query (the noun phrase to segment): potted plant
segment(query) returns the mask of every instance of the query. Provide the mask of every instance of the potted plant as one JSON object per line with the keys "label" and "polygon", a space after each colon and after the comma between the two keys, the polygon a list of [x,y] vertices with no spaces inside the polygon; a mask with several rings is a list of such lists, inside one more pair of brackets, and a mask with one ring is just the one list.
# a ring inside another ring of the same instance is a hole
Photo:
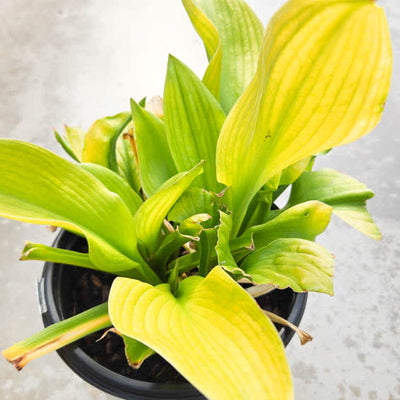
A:
{"label": "potted plant", "polygon": [[[370,0],[290,0],[270,21],[265,34],[259,20],[242,0],[182,0],[192,22],[205,44],[209,65],[202,80],[174,56],[169,59],[163,100],[131,102],[131,111],[97,120],[88,131],[67,127],[65,137],[55,133],[58,140],[75,162],[67,161],[31,143],[0,139],[0,215],[12,219],[64,228],[56,247],[27,242],[21,258],[25,260],[39,259],[48,262],[44,271],[46,307],[55,309],[55,314],[44,313],[47,323],[56,322],[39,333],[4,350],[3,355],[20,370],[28,361],[104,328],[123,338],[128,361],[136,368],[155,359],[157,352],[208,399],[288,399],[294,396],[282,340],[272,321],[293,327],[305,342],[310,336],[273,313],[264,310],[253,299],[268,292],[281,293],[286,287],[298,293],[312,291],[333,294],[333,256],[314,239],[325,230],[333,213],[367,235],[379,240],[380,234],[365,206],[374,193],[355,179],[334,170],[312,170],[315,157],[338,145],[348,143],[371,131],[379,121],[389,89],[392,62],[390,40],[383,10]],[[85,290],[78,286],[77,273],[103,291],[108,278],[112,288],[102,303],[59,322],[51,316],[66,314],[57,297]],[[173,392],[159,389],[158,398],[193,398],[199,395],[182,385]],[[290,185],[291,191],[287,204],[279,210],[273,203]],[[155,399],[150,386],[143,384],[140,395]],[[128,394],[118,392],[118,378],[114,393],[129,399]],[[61,293],[47,296],[58,284]],[[86,276],[83,268],[94,272]]]}

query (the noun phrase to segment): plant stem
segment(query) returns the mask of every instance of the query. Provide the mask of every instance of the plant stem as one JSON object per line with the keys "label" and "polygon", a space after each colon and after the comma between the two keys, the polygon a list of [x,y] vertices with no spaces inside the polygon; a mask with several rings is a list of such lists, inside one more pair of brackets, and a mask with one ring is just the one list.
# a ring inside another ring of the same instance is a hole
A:
{"label": "plant stem", "polygon": [[166,270],[166,264],[169,259],[173,253],[177,251],[182,246],[190,240],[188,237],[185,237],[178,232],[180,231],[174,231],[167,235],[151,260],[151,262],[156,272],[161,274],[165,274]]}
{"label": "plant stem", "polygon": [[202,231],[200,235],[199,250],[200,259],[199,268],[199,275],[205,277],[211,269],[211,267],[213,264],[213,258],[214,260],[216,255],[215,251],[215,247],[217,240],[217,231],[214,227],[210,229],[207,229]]}
{"label": "plant stem", "polygon": [[311,335],[297,327],[297,326],[291,323],[285,319],[271,312],[264,310],[262,310],[265,315],[271,319],[271,321],[287,326],[293,330],[295,331],[299,338],[302,345],[303,345],[312,340],[314,339]]}
{"label": "plant stem", "polygon": [[28,362],[52,351],[60,348],[101,329],[107,328],[112,325],[108,314],[108,306],[106,302],[77,315],[54,324],[35,334],[27,339],[17,343],[3,351],[2,355],[20,371]]}
{"label": "plant stem", "polygon": [[255,285],[248,288],[245,290],[254,298],[256,298],[275,290],[275,286],[271,284],[261,284],[259,285]]}

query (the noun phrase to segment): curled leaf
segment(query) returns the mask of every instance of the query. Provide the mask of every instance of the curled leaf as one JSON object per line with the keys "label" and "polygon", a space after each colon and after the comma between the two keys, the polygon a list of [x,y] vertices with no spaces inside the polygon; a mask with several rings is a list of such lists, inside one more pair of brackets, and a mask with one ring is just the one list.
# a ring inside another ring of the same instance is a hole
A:
{"label": "curled leaf", "polygon": [[245,258],[240,266],[247,274],[251,275],[254,282],[258,284],[272,284],[281,289],[289,287],[296,291],[310,291],[321,292],[333,295],[333,282],[332,278],[333,274],[334,264],[333,256],[321,245],[314,242],[302,239],[277,239],[267,246],[256,251]]}
{"label": "curled leaf", "polygon": [[84,162],[95,163],[111,169],[118,172],[118,167],[116,157],[116,146],[118,138],[131,120],[131,112],[124,112],[113,116],[100,119],[92,124],[85,137],[81,160]]}

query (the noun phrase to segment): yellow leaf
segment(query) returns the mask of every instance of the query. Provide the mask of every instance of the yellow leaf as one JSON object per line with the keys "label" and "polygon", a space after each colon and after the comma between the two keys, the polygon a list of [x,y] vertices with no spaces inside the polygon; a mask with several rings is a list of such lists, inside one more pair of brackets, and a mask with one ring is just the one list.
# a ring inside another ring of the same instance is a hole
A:
{"label": "yellow leaf", "polygon": [[118,168],[115,151],[118,138],[124,129],[131,120],[131,112],[123,112],[113,116],[100,119],[94,122],[85,136],[81,159],[82,162],[93,163],[98,164],[111,169],[117,172]]}
{"label": "yellow leaf", "polygon": [[222,62],[222,51],[218,32],[213,24],[210,20],[192,0],[182,0],[184,6],[195,29],[202,39],[206,50],[207,56],[210,62],[204,75],[203,80],[204,83],[217,100],[219,100],[220,92],[220,86]]}
{"label": "yellow leaf", "polygon": [[234,230],[238,230],[247,206],[256,192],[275,174],[292,164],[306,157],[333,147],[353,141],[369,132],[379,121],[389,89],[392,64],[391,44],[384,11],[371,0],[291,0],[272,19],[267,29],[263,42],[255,78],[233,108],[222,129],[217,148],[217,173],[219,181],[232,187]]}
{"label": "yellow leaf", "polygon": [[203,81],[218,100],[220,96],[221,105],[226,112],[230,110],[235,102],[253,78],[257,67],[257,60],[263,35],[263,25],[244,0],[183,0],[184,5],[194,27],[203,40],[210,63],[204,76]]}
{"label": "yellow leaf", "polygon": [[109,307],[110,317],[117,330],[147,345],[167,360],[186,378],[210,400],[258,400],[262,399],[285,400],[293,398],[291,378],[281,340],[275,328],[248,293],[236,283],[219,267],[215,267],[205,278],[197,276],[189,277],[182,282],[175,296],[171,293],[169,284],[159,285],[155,287],[137,280],[118,278],[114,281],[109,298]]}

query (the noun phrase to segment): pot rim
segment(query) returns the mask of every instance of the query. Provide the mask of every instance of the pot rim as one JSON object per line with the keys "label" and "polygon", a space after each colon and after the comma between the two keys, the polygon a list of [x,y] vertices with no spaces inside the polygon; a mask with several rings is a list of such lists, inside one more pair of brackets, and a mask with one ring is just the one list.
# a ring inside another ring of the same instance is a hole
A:
{"label": "pot rim", "polygon": [[[104,367],[95,361],[73,342],[57,351],[64,362],[80,377],[94,386],[110,394],[126,399],[147,399],[151,400],[164,399],[176,399],[199,400],[206,398],[189,383],[173,384],[147,382],[126,377]],[[62,283],[60,278],[62,268],[62,264],[46,262],[44,266],[41,279],[38,286],[38,291],[43,323],[46,327],[64,319],[62,311],[55,299],[55,293],[59,292]],[[291,304],[288,321],[296,325],[301,321],[306,305],[308,294],[304,293],[295,293]],[[79,237],[68,231],[62,230],[55,239],[53,246],[66,249],[72,249]],[[289,343],[295,332],[286,326],[279,333],[285,346]]]}

